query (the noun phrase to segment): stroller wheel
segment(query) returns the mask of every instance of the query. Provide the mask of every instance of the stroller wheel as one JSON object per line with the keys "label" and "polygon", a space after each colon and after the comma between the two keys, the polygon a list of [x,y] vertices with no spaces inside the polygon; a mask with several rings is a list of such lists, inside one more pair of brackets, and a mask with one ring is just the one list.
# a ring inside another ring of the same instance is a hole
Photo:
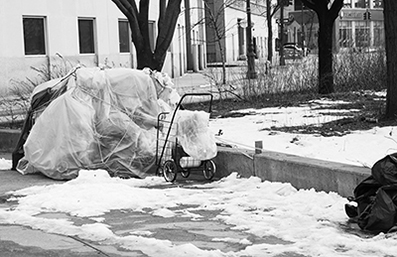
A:
{"label": "stroller wheel", "polygon": [[158,166],[157,170],[156,171],[156,175],[159,176],[163,176],[163,167],[162,166]]}
{"label": "stroller wheel", "polygon": [[186,178],[189,177],[190,173],[190,170],[189,169],[185,169],[182,171],[181,172],[182,177]]}
{"label": "stroller wheel", "polygon": [[216,171],[216,167],[215,163],[211,160],[206,160],[208,161],[204,161],[203,168],[203,173],[204,177],[208,180],[211,180],[213,178]]}
{"label": "stroller wheel", "polygon": [[175,181],[177,174],[177,168],[175,162],[172,160],[168,160],[164,163],[163,168],[163,175],[165,179],[167,182],[171,182]]}

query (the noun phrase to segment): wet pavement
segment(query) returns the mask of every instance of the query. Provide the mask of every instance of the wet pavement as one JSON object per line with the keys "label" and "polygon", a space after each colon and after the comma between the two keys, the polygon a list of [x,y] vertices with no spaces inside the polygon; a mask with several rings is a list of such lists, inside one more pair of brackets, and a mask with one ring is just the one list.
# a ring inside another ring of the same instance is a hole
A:
{"label": "wet pavement", "polygon": [[[174,246],[191,244],[202,250],[219,250],[224,253],[237,252],[245,248],[244,240],[249,240],[251,245],[264,243],[277,244],[287,244],[291,243],[275,237],[259,237],[241,230],[234,229],[232,226],[215,219],[219,211],[200,210],[192,211],[196,206],[177,206],[171,210],[183,213],[185,209],[201,218],[183,217],[164,217],[154,215],[150,209],[140,212],[129,210],[113,210],[97,218],[103,219],[116,236],[124,237],[130,235],[140,236],[149,239],[170,241]],[[26,257],[30,256],[57,257],[66,256],[70,257],[101,256],[149,256],[143,252],[148,252],[146,248],[150,247],[150,244],[144,245],[140,244],[138,248],[127,250],[118,246],[117,243],[107,240],[87,241],[74,236],[62,235],[62,233],[47,233],[27,227],[11,224],[0,224],[0,257]],[[55,181],[40,175],[22,175],[15,171],[0,170],[0,209],[12,209],[18,202],[9,199],[9,192],[31,186],[44,185],[50,185],[56,183],[65,183],[61,181]],[[208,183],[200,173],[193,173],[187,180],[179,175],[175,184],[165,183],[155,188],[185,187],[193,188],[197,185]],[[92,218],[76,217],[66,213],[43,213],[36,216],[48,219],[70,220],[76,226],[95,223]],[[292,253],[288,256],[301,257]],[[201,187],[197,187],[198,193]],[[225,241],[221,240],[227,238]]]}

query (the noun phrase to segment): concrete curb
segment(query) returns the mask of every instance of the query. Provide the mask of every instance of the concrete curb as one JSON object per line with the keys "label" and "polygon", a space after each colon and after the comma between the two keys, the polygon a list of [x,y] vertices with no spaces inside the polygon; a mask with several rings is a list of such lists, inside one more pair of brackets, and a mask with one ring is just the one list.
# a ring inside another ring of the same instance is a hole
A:
{"label": "concrete curb", "polygon": [[16,129],[15,130],[5,129],[0,129],[0,152],[9,152],[11,153],[14,149],[18,141],[21,131]]}
{"label": "concrete curb", "polygon": [[344,197],[352,196],[354,188],[363,180],[371,174],[371,170],[368,168],[314,159],[287,154],[268,151],[263,151],[260,155],[253,152],[224,148],[220,148],[217,156],[214,160],[217,166],[217,170],[218,176],[223,177],[235,172],[244,177],[256,176],[264,180],[275,182],[287,182],[299,189],[309,189],[313,188],[317,191],[335,192]]}
{"label": "concrete curb", "polygon": [[[216,177],[220,178],[225,177],[235,172],[241,176],[247,178],[252,176],[256,176],[264,180],[275,182],[287,182],[299,189],[309,189],[313,188],[318,191],[335,192],[345,197],[353,195],[354,188],[363,180],[368,177],[371,173],[369,168],[362,167],[326,161],[286,154],[268,151],[264,151],[260,154],[256,154],[252,151],[223,147],[219,147],[217,156],[214,160],[217,166]],[[12,152],[19,138],[20,130],[10,130],[0,129],[0,152]]]}

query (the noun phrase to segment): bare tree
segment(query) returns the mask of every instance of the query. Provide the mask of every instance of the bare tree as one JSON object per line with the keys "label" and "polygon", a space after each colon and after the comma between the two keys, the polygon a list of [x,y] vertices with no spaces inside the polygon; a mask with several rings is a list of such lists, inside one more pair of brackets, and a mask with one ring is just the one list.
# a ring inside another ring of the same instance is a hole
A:
{"label": "bare tree", "polygon": [[386,109],[386,116],[389,118],[396,118],[397,112],[397,88],[396,84],[397,78],[397,14],[396,16],[397,8],[397,1],[393,0],[383,0],[384,8],[384,15],[386,50],[387,79],[387,86]]}
{"label": "bare tree", "polygon": [[228,27],[227,29],[225,26],[225,21],[224,19],[225,9],[235,2],[237,0],[229,0],[221,3],[213,0],[204,0],[205,8],[205,16],[204,21],[207,27],[207,35],[206,39],[208,44],[214,44],[217,46],[220,59],[222,66],[222,84],[225,85],[227,80],[226,75],[226,60],[224,40],[225,40]]}
{"label": "bare tree", "polygon": [[154,70],[161,71],[165,60],[167,50],[171,43],[174,33],[178,17],[180,13],[181,0],[158,0],[159,2],[158,34],[154,50],[151,47],[149,33],[149,8],[150,0],[139,0],[139,11],[134,0],[112,0],[120,10],[128,19],[132,33],[132,41],[135,47],[137,54],[137,59],[138,69],[142,69],[148,67]]}
{"label": "bare tree", "polygon": [[319,57],[319,94],[329,94],[334,92],[333,65],[333,29],[334,23],[339,13],[343,6],[343,0],[301,0],[305,5],[316,12],[319,22],[319,35],[318,39]]}
{"label": "bare tree", "polygon": [[267,59],[271,64],[273,57],[273,29],[272,20],[276,12],[279,10],[280,6],[279,4],[272,4],[272,0],[266,0],[266,15],[268,31],[268,43],[267,41],[268,47],[267,45],[268,51],[268,55]]}

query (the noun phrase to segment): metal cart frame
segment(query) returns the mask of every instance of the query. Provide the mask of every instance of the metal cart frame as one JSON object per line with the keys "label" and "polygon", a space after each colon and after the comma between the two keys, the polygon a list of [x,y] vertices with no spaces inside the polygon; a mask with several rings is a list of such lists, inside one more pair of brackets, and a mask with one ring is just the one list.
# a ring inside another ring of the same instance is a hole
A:
{"label": "metal cart frame", "polygon": [[[187,154],[179,143],[176,134],[176,124],[174,123],[176,115],[179,110],[184,110],[183,104],[185,99],[188,97],[209,97],[208,112],[211,113],[212,107],[213,95],[209,93],[189,93],[183,95],[177,105],[169,121],[164,118],[171,114],[167,112],[159,113],[157,121],[157,130],[156,153],[157,174],[164,176],[165,180],[169,182],[174,182],[179,172],[185,179],[189,176],[192,170],[202,170],[204,176],[207,180],[211,180],[214,176],[216,171],[216,164],[211,160],[200,160],[194,159]],[[160,132],[166,130],[166,134],[164,138],[161,138]]]}

